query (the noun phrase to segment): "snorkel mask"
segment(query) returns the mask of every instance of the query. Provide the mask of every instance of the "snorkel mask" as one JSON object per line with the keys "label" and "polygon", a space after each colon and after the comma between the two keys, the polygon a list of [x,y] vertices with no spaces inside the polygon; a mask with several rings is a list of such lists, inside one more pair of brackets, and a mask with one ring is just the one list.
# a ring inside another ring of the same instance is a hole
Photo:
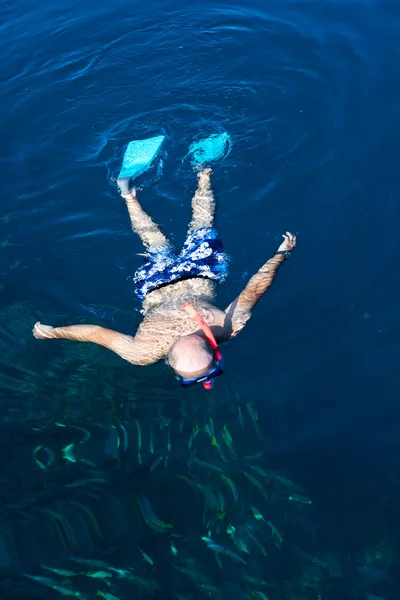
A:
{"label": "snorkel mask", "polygon": [[182,387],[189,387],[198,383],[203,383],[203,387],[207,390],[211,390],[213,386],[213,379],[223,373],[223,358],[211,329],[201,316],[189,302],[185,302],[183,305],[184,310],[199,323],[204,334],[214,353],[214,364],[208,372],[199,377],[191,379],[176,375]]}

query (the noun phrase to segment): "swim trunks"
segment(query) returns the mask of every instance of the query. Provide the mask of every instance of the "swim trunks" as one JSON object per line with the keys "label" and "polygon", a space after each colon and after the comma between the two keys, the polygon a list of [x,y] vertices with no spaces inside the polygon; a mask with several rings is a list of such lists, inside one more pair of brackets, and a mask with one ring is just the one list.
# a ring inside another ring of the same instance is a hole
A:
{"label": "swim trunks", "polygon": [[213,227],[197,229],[188,236],[179,255],[170,243],[151,247],[147,253],[148,261],[135,272],[134,281],[136,285],[136,294],[142,302],[151,291],[179,280],[201,277],[219,282],[224,281],[228,273],[229,258],[225,252],[217,231]]}

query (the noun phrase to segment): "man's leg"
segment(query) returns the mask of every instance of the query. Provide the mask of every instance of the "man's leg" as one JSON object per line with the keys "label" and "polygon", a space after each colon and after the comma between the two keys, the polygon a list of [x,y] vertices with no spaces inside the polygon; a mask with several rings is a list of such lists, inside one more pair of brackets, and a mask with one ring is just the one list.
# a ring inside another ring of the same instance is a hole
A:
{"label": "man's leg", "polygon": [[148,248],[154,245],[162,245],[167,243],[167,239],[150,217],[141,207],[136,197],[136,190],[134,189],[127,195],[123,195],[124,199],[125,199],[131,222],[132,230],[139,235],[144,245]]}
{"label": "man's leg", "polygon": [[215,213],[215,202],[213,193],[211,187],[210,174],[211,176],[211,169],[207,168],[198,173],[198,186],[192,201],[192,220],[189,226],[188,232],[189,234],[198,229],[205,227],[212,227]]}

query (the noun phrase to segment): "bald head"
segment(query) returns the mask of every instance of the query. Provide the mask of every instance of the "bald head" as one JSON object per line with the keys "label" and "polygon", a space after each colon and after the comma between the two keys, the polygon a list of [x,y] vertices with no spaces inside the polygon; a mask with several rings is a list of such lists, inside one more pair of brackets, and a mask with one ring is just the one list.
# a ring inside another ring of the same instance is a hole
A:
{"label": "bald head", "polygon": [[214,358],[214,353],[207,341],[201,336],[193,334],[181,338],[173,345],[168,354],[168,360],[169,364],[174,370],[177,373],[183,377],[191,378],[198,377],[207,372],[211,366]]}

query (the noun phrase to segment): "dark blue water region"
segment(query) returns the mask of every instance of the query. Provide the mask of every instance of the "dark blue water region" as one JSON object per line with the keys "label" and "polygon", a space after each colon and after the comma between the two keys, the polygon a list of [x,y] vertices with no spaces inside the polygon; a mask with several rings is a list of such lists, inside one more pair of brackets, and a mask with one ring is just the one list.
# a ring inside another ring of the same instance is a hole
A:
{"label": "dark blue water region", "polygon": [[[7,437],[27,458],[36,447],[26,431],[52,426],[58,421],[79,426],[92,417],[108,425],[116,414],[124,425],[134,418],[124,413],[130,392],[143,415],[161,402],[176,416],[178,403],[185,400],[195,410],[205,403],[203,390],[180,391],[165,366],[134,368],[101,350],[66,343],[40,344],[30,334],[36,319],[56,326],[89,321],[133,334],[140,320],[139,304],[133,292],[132,274],[142,261],[140,240],[133,234],[115,182],[127,142],[161,133],[167,136],[161,167],[144,182],[138,199],[176,244],[183,244],[196,179],[190,165],[183,160],[193,140],[218,131],[227,131],[234,142],[230,156],[214,168],[213,184],[218,204],[217,226],[231,259],[230,277],[219,289],[218,304],[225,308],[242,289],[247,280],[276,249],[285,230],[298,234],[298,248],[256,310],[245,331],[225,348],[226,370],[212,394],[213,402],[232,395],[257,408],[263,435],[263,465],[296,480],[313,500],[313,516],[320,552],[352,556],[354,570],[369,565],[368,586],[348,587],[348,598],[367,593],[390,596],[387,579],[372,576],[372,566],[392,576],[399,564],[398,531],[398,383],[399,323],[397,294],[400,287],[398,222],[399,218],[397,148],[400,129],[399,31],[400,9],[391,2],[333,2],[225,3],[133,2],[39,4],[24,0],[22,5],[4,1],[0,10],[0,47],[3,58],[0,93],[2,151],[0,156],[2,237],[1,242],[1,414],[4,429],[25,423],[20,435]],[[365,548],[378,548],[383,539],[387,546],[367,561]],[[82,363],[90,369],[74,376]],[[28,458],[18,468],[30,470]],[[12,476],[6,468],[3,484]]]}

